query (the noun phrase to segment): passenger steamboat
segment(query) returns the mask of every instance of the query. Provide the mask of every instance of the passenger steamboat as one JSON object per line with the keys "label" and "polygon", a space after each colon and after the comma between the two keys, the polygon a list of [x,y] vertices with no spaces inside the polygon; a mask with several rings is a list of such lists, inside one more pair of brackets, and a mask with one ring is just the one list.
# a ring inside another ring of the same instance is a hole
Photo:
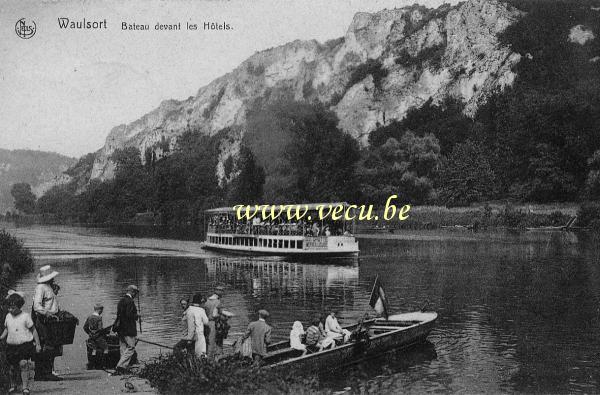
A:
{"label": "passenger steamboat", "polygon": [[331,257],[346,256],[357,256],[359,252],[359,246],[353,234],[354,230],[354,222],[343,219],[334,221],[330,218],[322,220],[317,220],[319,207],[343,206],[345,213],[349,207],[347,203],[320,203],[314,204],[299,205],[307,210],[305,218],[297,221],[290,221],[286,218],[279,218],[275,220],[265,220],[255,217],[251,220],[237,220],[236,211],[233,207],[227,207],[205,210],[206,238],[203,248],[234,253],[308,257],[327,256]]}

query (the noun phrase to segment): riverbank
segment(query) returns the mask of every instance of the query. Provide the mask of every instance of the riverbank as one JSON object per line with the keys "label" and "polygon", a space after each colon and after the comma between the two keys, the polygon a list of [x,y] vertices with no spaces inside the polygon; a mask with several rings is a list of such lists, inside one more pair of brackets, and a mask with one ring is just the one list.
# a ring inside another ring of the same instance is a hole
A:
{"label": "riverbank", "polygon": [[[375,222],[365,222],[357,224],[356,233],[388,233],[397,230],[414,230],[435,229],[455,227],[462,227],[475,230],[484,229],[507,228],[526,228],[557,227],[564,226],[580,212],[580,205],[576,203],[534,204],[522,204],[516,205],[504,203],[488,203],[466,207],[457,207],[449,208],[442,206],[413,206],[409,213],[409,218],[404,221],[395,220],[387,221],[381,219]],[[383,213],[379,213],[379,217],[383,219]]]}

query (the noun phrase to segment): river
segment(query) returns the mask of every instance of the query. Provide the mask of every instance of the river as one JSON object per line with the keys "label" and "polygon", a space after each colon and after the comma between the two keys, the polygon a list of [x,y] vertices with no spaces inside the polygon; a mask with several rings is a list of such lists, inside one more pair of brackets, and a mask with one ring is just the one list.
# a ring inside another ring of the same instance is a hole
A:
{"label": "river", "polygon": [[[86,360],[82,324],[96,302],[105,304],[104,325],[113,323],[117,303],[127,284],[137,282],[141,291],[141,313],[144,319],[141,338],[166,345],[173,345],[181,336],[179,298],[198,292],[207,293],[216,283],[226,286],[224,304],[234,315],[227,345],[240,335],[260,307],[269,310],[276,339],[286,339],[294,320],[308,321],[315,313],[337,308],[341,323],[354,321],[370,310],[368,300],[373,281],[378,274],[382,280],[393,312],[416,311],[427,300],[440,317],[427,345],[399,354],[361,364],[332,377],[322,377],[324,386],[337,390],[349,386],[358,378],[369,380],[373,386],[406,392],[596,392],[600,392],[600,312],[600,266],[599,239],[591,235],[567,233],[473,233],[465,231],[422,231],[360,239],[360,258],[307,263],[287,261],[279,258],[229,256],[203,251],[198,242],[118,236],[101,229],[33,226],[15,228],[5,224],[7,230],[24,241],[36,257],[36,268],[49,263],[59,271],[60,305],[81,319],[74,344],[65,347],[64,356],[57,359],[56,368],[62,373],[81,370]],[[31,298],[35,283],[35,272],[23,277],[16,286]],[[138,350],[143,361],[168,350],[140,343]]]}

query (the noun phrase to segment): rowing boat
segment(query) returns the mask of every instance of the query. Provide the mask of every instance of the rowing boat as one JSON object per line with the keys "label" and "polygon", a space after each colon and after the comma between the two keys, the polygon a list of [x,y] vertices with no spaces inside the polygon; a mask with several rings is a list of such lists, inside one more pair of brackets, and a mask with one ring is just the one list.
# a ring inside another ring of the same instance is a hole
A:
{"label": "rowing boat", "polygon": [[268,347],[267,354],[263,360],[266,366],[275,367],[293,366],[303,371],[330,370],[338,368],[369,356],[378,355],[394,350],[400,350],[424,342],[432,329],[437,318],[437,312],[413,312],[389,316],[387,320],[382,318],[366,320],[361,324],[357,323],[344,328],[351,332],[357,330],[362,324],[362,329],[368,336],[361,336],[359,340],[355,340],[336,346],[335,348],[302,355],[301,351],[290,348],[289,341],[285,341],[273,344]]}

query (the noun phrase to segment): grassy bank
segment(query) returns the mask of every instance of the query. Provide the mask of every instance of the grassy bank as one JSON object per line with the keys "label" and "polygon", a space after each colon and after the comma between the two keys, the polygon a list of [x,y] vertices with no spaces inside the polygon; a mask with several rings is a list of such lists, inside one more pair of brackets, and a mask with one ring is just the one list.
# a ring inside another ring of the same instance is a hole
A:
{"label": "grassy bank", "polygon": [[[4,323],[5,317],[7,313],[7,307],[3,304],[8,290],[15,280],[25,273],[30,272],[33,268],[33,259],[29,250],[23,246],[22,242],[4,230],[0,230],[0,322]],[[8,373],[6,369],[5,350],[3,343],[0,347],[0,393],[4,393],[8,388]]]}
{"label": "grassy bank", "polygon": [[[405,229],[419,230],[424,229],[437,229],[446,227],[463,226],[476,229],[499,228],[505,227],[510,228],[518,228],[556,226],[563,226],[574,216],[580,214],[580,206],[574,203],[538,204],[523,204],[517,205],[502,203],[486,203],[488,204],[449,208],[442,206],[413,206],[409,213],[409,218],[404,221],[394,220],[388,221],[380,220],[376,222],[364,222],[358,224],[357,233],[369,233],[379,231],[389,231]],[[378,216],[383,219],[383,212],[379,212]]]}

